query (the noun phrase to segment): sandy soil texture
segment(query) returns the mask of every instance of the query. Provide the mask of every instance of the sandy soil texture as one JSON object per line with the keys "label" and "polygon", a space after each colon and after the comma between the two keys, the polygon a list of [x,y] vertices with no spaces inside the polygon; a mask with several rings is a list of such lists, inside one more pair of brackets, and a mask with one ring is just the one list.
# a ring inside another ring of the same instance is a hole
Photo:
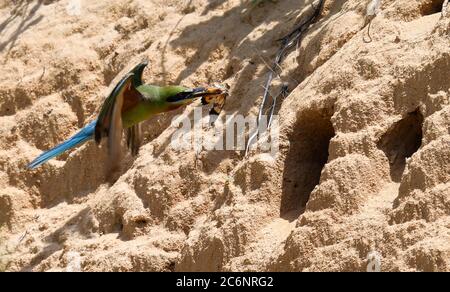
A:
{"label": "sandy soil texture", "polygon": [[241,151],[204,151],[176,150],[169,146],[174,128],[171,119],[179,113],[191,114],[197,103],[184,109],[152,118],[144,124],[144,144],[137,158],[126,155],[115,183],[107,183],[104,170],[105,148],[89,143],[57,158],[35,170],[27,170],[26,165],[39,154],[67,138],[95,117],[102,102],[114,83],[143,58],[151,62],[144,74],[145,81],[154,84],[179,84],[197,86],[219,82],[230,84],[230,93],[223,114],[257,114],[267,72],[279,46],[276,40],[288,33],[312,11],[312,0],[289,0],[267,1],[255,6],[240,0],[38,0],[2,0],[0,7],[0,270],[16,271],[365,271],[374,254],[379,257],[382,271],[450,271],[450,12],[441,13],[443,0],[382,0],[380,11],[373,19],[366,16],[367,0],[326,0],[321,14],[305,35],[298,47],[287,55],[272,89],[276,93],[285,82],[291,91],[277,106],[280,129],[280,151],[275,160],[262,151],[253,151],[246,158]]}

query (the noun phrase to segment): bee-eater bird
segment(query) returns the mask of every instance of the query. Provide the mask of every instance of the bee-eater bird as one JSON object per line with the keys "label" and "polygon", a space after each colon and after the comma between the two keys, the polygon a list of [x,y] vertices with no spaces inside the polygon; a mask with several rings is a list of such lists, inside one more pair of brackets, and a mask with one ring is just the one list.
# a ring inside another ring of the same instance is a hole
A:
{"label": "bee-eater bird", "polygon": [[99,144],[103,138],[107,138],[109,161],[116,160],[119,154],[123,130],[126,131],[127,144],[134,156],[138,153],[140,138],[139,124],[154,115],[177,109],[202,97],[202,104],[214,104],[211,113],[219,113],[222,108],[226,94],[222,88],[211,87],[207,88],[200,87],[192,89],[181,86],[167,86],[163,87],[143,84],[142,75],[147,62],[142,62],[135,67],[121,79],[103,103],[98,118],[87,125],[66,141],[43,153],[30,163],[28,167],[33,169],[66,151],[93,139]]}

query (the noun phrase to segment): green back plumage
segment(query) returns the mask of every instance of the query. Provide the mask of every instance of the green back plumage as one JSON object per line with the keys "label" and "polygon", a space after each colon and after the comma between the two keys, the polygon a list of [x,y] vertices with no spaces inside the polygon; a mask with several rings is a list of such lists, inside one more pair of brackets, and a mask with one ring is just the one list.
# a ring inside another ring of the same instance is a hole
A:
{"label": "green back plumage", "polygon": [[167,99],[180,93],[189,92],[188,88],[180,86],[170,86],[162,87],[150,85],[142,85],[135,88],[142,94],[143,100],[138,105],[127,111],[121,114],[124,126],[126,128],[148,119],[152,115],[169,111],[185,105],[182,103],[176,104],[167,102]]}
{"label": "green back plumage", "polygon": [[150,100],[156,102],[166,102],[169,97],[174,96],[180,93],[189,91],[189,89],[185,87],[179,86],[166,86],[162,87],[150,85],[142,85],[137,87],[137,90],[143,95],[144,99]]}
{"label": "green back plumage", "polygon": [[[143,72],[148,63],[147,61],[143,61],[134,67],[130,72],[132,75],[132,86],[140,93],[139,102],[130,108],[127,108],[122,114],[123,127],[126,129],[134,126],[147,119],[152,115],[169,111],[190,103],[193,99],[191,97],[193,90],[182,86],[166,86],[162,87],[158,86],[143,84],[142,78]],[[104,104],[113,106],[115,101],[115,95],[113,92]],[[106,111],[104,110],[100,113],[100,117],[104,116]]]}

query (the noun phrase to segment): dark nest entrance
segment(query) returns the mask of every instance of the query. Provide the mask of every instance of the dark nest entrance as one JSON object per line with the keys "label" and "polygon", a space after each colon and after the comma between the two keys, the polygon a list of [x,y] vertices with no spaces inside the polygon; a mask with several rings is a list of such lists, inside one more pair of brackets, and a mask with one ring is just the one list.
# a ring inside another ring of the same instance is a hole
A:
{"label": "dark nest entrance", "polygon": [[406,158],[410,157],[420,148],[422,139],[422,132],[423,116],[417,109],[416,111],[408,114],[404,118],[393,125],[380,139],[377,144],[378,148],[382,150],[386,155],[389,161],[391,179],[396,182],[400,181],[404,171],[406,163]]}
{"label": "dark nest entrance", "polygon": [[325,117],[315,111],[302,114],[289,138],[290,144],[290,148],[285,161],[283,177],[283,185],[280,210],[281,217],[294,220],[303,212],[310,195],[315,186],[319,183],[322,170],[328,159],[328,149],[331,138],[335,135],[333,127],[329,117]]}
{"label": "dark nest entrance", "polygon": [[441,12],[442,10],[442,6],[444,2],[444,0],[425,0],[420,3],[420,11],[423,16],[429,15]]}

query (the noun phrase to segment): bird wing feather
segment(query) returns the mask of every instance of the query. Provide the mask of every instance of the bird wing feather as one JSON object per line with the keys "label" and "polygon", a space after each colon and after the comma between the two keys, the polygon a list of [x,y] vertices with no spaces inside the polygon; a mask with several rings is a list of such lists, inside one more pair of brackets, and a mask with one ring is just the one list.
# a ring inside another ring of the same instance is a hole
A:
{"label": "bird wing feather", "polygon": [[127,144],[128,148],[131,149],[131,153],[134,157],[138,154],[141,143],[141,124],[136,124],[126,130]]}
{"label": "bird wing feather", "polygon": [[[100,143],[102,138],[109,136],[111,130],[113,118],[113,114],[116,110],[117,112],[122,113],[137,105],[141,101],[142,97],[138,91],[132,86],[132,81],[133,73],[128,73],[115,87],[102,105],[98,119],[95,129],[95,139],[97,143]],[[121,117],[121,115],[116,115],[116,119]]]}
{"label": "bird wing feather", "polygon": [[[122,113],[135,106],[142,100],[142,97],[138,91],[133,87],[133,73],[128,73],[115,87],[102,106],[95,129],[95,139],[97,143],[100,143],[103,137],[107,137],[108,153],[110,163],[117,161],[120,154],[120,148],[123,128],[122,119]],[[139,131],[134,128],[132,138],[134,148],[138,148],[137,144]]]}

